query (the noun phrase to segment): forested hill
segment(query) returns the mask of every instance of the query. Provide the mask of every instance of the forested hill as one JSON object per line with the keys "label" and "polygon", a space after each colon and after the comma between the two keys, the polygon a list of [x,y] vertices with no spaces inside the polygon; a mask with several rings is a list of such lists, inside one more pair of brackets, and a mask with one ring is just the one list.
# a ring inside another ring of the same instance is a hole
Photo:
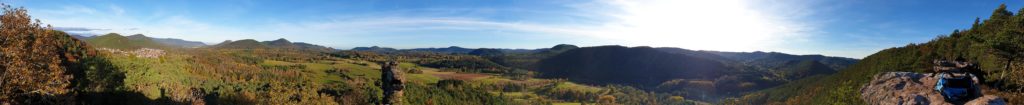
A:
{"label": "forested hill", "polygon": [[326,52],[335,51],[335,49],[328,47],[306,43],[300,42],[292,42],[283,38],[271,41],[264,41],[262,42],[251,39],[245,39],[241,40],[233,41],[228,40],[215,45],[209,46],[206,48],[225,49],[291,49],[296,50],[315,51]]}
{"label": "forested hill", "polygon": [[857,59],[841,57],[834,57],[819,55],[794,55],[776,52],[763,52],[759,51],[751,52],[731,52],[709,51],[702,51],[700,52],[710,53],[741,62],[752,65],[756,65],[761,66],[767,68],[778,68],[783,66],[785,62],[794,61],[813,60],[825,65],[832,69],[839,70],[844,69],[848,66],[853,64],[857,62]]}
{"label": "forested hill", "polygon": [[539,64],[537,71],[542,73],[541,77],[556,78],[567,78],[576,82],[601,85],[610,84],[616,84],[633,85],[645,87],[652,87],[669,80],[678,78],[687,79],[712,79],[729,72],[737,72],[721,63],[706,59],[679,54],[673,54],[664,52],[648,47],[639,47],[629,48],[621,46],[599,46],[597,47],[589,47],[572,50],[563,53],[543,60]]}
{"label": "forested hill", "polygon": [[[422,48],[400,49],[391,48],[389,47],[372,46],[370,47],[355,47],[348,50],[353,51],[367,51],[381,53],[394,53],[417,52],[427,52],[447,54],[467,54],[473,51],[482,48],[465,48],[457,46],[452,46],[444,48]],[[549,48],[535,49],[516,49],[494,48],[484,48],[487,49],[494,49],[499,50],[504,53],[530,53],[542,51],[546,50]]]}
{"label": "forested hill", "polygon": [[116,33],[110,33],[105,35],[97,36],[84,40],[88,43],[93,46],[100,48],[126,49],[150,48],[168,48],[172,47],[157,42],[147,37],[139,35],[135,36],[132,38],[126,37]]}
{"label": "forested hill", "polygon": [[762,56],[736,56],[724,57],[725,54],[742,55],[755,55],[759,53],[714,52],[710,51],[696,51],[678,48],[625,47],[621,46],[597,46],[593,47],[574,48],[543,59],[537,62],[535,71],[540,73],[539,77],[546,78],[564,78],[570,81],[593,85],[626,85],[652,91],[671,93],[705,101],[715,102],[726,97],[738,96],[748,92],[773,87],[794,80],[817,75],[828,75],[842,68],[834,68],[827,65],[839,65],[836,67],[844,67],[852,63],[833,63],[837,62],[856,62],[856,59],[808,55],[804,56],[776,53],[766,54]]}
{"label": "forested hill", "polygon": [[820,77],[814,77],[745,96],[734,102],[741,104],[784,104],[788,105],[799,104],[866,104],[862,99],[858,98],[862,93],[858,90],[867,83],[873,75],[884,72],[898,71],[925,72],[932,67],[931,61],[935,59],[951,59],[962,57],[979,65],[983,72],[978,74],[983,81],[985,94],[992,94],[1007,98],[1011,104],[1024,104],[1024,66],[1021,61],[1024,56],[1024,16],[1019,12],[1015,14],[1002,5],[994,11],[989,19],[981,20],[977,18],[970,29],[954,30],[949,34],[940,36],[926,43],[914,44],[909,44],[905,46],[886,49],[871,55],[846,69],[830,76]]}
{"label": "forested hill", "polygon": [[72,35],[76,39],[83,40],[95,46],[105,48],[126,49],[149,48],[193,48],[197,47],[206,46],[205,44],[201,42],[182,40],[183,39],[165,38],[155,38],[146,36],[141,34],[137,34],[128,36],[123,36],[117,33],[109,33],[104,35],[94,36],[84,36]]}
{"label": "forested hill", "polygon": [[710,59],[726,63],[728,64],[735,63],[752,66],[756,69],[767,71],[769,71],[786,68],[794,63],[804,61],[817,61],[817,62],[825,65],[834,70],[839,70],[844,69],[848,66],[856,63],[859,59],[818,55],[796,55],[777,52],[764,52],[760,51],[750,52],[736,52],[714,51],[707,51],[705,50],[697,51],[679,48],[666,47],[656,48],[662,51],[673,53],[683,54]]}

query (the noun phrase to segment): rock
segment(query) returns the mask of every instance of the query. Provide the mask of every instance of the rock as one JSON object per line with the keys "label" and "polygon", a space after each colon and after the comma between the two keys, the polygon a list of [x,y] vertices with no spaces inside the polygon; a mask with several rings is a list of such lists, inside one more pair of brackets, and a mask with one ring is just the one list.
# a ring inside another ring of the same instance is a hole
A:
{"label": "rock", "polygon": [[931,90],[934,85],[928,83],[934,83],[935,80],[930,78],[923,78],[928,76],[926,75],[917,73],[905,72],[890,72],[876,75],[869,84],[861,89],[861,98],[869,103],[884,104],[922,105],[953,105],[945,102],[945,101],[938,92]]}
{"label": "rock", "polygon": [[968,102],[964,105],[1005,105],[1009,104],[1004,100],[1006,99],[996,96],[990,95],[986,95]]}
{"label": "rock", "polygon": [[[953,103],[946,102],[939,92],[933,90],[938,77],[931,77],[927,74],[907,72],[887,72],[875,75],[871,81],[861,88],[861,98],[868,103],[886,105],[953,105]],[[967,105],[1002,105],[1006,104],[1005,100],[997,96],[987,95],[970,101]]]}
{"label": "rock", "polygon": [[398,62],[388,61],[390,62],[385,62],[380,66],[382,67],[381,72],[381,88],[384,94],[381,105],[401,105],[402,101],[404,85],[405,80],[404,75],[401,70],[398,70]]}

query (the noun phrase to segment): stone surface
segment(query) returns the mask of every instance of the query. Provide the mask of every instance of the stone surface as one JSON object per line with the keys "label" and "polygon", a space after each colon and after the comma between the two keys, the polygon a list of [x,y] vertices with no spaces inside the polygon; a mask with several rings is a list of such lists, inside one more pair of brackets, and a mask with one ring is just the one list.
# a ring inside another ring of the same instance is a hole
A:
{"label": "stone surface", "polygon": [[989,95],[985,95],[987,96],[980,97],[971,101],[968,102],[964,105],[1005,105],[1009,104],[1004,100],[1006,99],[997,96]]}
{"label": "stone surface", "polygon": [[405,79],[401,70],[399,70],[397,62],[385,62],[381,67],[381,79],[382,85],[381,87],[383,91],[384,95],[382,102],[383,105],[400,105],[402,102],[404,83]]}
{"label": "stone surface", "polygon": [[[929,74],[906,72],[888,72],[875,75],[871,81],[861,88],[861,98],[869,103],[881,105],[955,105],[952,103],[946,102],[942,97],[939,92],[933,90],[934,84],[937,80],[936,76],[931,78]],[[987,95],[968,102],[967,105],[1002,105],[1006,104],[1005,100],[997,96]]]}

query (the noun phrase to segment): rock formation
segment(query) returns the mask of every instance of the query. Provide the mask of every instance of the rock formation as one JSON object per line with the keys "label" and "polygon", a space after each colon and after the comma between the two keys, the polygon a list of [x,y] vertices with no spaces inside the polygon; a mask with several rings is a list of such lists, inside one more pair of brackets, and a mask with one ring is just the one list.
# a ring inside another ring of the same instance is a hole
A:
{"label": "rock formation", "polygon": [[[941,95],[940,93],[934,90],[934,86],[937,81],[937,77],[931,77],[927,74],[907,72],[887,72],[875,75],[871,81],[861,88],[861,98],[867,102],[872,104],[889,105],[953,105],[957,103],[948,103]],[[967,105],[1006,105],[1005,99],[991,95],[985,95],[965,103]]]}
{"label": "rock formation", "polygon": [[402,91],[404,87],[404,77],[402,72],[398,69],[397,62],[384,62],[382,66],[381,73],[381,87],[384,93],[384,97],[381,104],[386,105],[396,105],[401,104],[401,101],[403,93]]}

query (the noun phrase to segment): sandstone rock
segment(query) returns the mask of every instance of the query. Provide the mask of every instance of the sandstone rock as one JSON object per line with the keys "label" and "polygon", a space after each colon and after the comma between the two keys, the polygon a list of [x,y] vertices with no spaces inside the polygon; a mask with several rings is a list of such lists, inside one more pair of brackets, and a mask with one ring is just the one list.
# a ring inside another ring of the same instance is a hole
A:
{"label": "sandstone rock", "polygon": [[[939,92],[933,90],[938,77],[932,77],[928,74],[905,72],[888,72],[875,75],[871,81],[861,88],[861,98],[867,102],[872,104],[883,105],[953,105],[953,103],[946,102]],[[968,105],[1003,105],[1006,103],[1004,99],[997,96],[986,95],[968,102]]]}
{"label": "sandstone rock", "polygon": [[968,102],[964,105],[1005,105],[1009,104],[1004,100],[1006,99],[996,96],[990,95],[986,95],[982,97],[980,97],[978,98]]}
{"label": "sandstone rock", "polygon": [[403,94],[404,84],[405,79],[401,70],[398,70],[398,63],[393,61],[389,62],[384,62],[382,66],[381,73],[381,89],[383,90],[384,96],[382,100],[382,105],[401,105],[402,101]]}

